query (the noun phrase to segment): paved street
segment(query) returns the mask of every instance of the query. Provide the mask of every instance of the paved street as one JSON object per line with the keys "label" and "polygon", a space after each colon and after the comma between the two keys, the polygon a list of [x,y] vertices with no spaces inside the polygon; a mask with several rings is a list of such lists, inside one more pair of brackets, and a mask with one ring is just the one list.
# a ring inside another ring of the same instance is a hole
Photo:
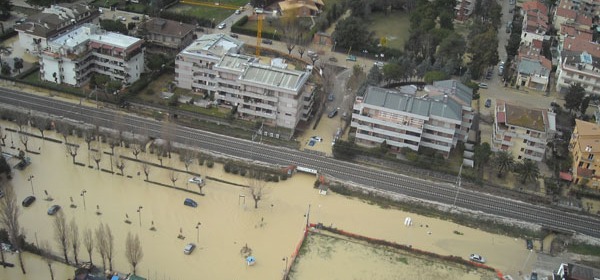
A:
{"label": "paved street", "polygon": [[[255,143],[250,141],[178,126],[174,131],[174,141],[225,154],[236,157],[256,159],[266,162],[283,166],[294,165],[311,168],[334,177],[384,191],[458,207],[538,224],[552,228],[571,230],[596,237],[600,237],[600,221],[597,217],[586,216],[548,207],[535,205],[464,189],[457,189],[453,185],[424,180],[392,172],[375,169],[322,156],[306,153],[301,151]],[[84,107],[50,98],[33,95],[6,89],[1,89],[0,102],[31,110],[46,112],[54,115],[106,127],[113,127],[115,111]],[[123,130],[158,138],[165,131],[160,122],[135,116],[128,116]]]}

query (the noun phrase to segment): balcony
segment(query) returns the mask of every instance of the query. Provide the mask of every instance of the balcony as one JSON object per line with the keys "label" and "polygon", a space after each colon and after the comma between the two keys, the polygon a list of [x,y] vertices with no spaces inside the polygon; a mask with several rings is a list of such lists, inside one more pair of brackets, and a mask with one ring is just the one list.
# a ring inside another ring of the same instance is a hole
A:
{"label": "balcony", "polygon": [[272,113],[269,113],[271,114],[265,112],[248,109],[242,107],[238,107],[238,112],[241,113],[253,116],[261,117],[269,119],[276,119],[276,114]]}

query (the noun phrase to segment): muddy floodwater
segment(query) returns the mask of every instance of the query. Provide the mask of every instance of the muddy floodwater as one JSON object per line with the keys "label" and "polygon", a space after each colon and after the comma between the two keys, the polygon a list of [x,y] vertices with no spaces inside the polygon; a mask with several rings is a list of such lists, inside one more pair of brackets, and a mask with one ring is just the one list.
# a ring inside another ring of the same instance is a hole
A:
{"label": "muddy floodwater", "polygon": [[[470,253],[479,253],[488,260],[487,264],[509,274],[516,275],[519,270],[528,271],[535,256],[529,257],[523,240],[487,233],[448,222],[401,211],[381,208],[359,200],[331,193],[320,195],[313,187],[315,175],[296,174],[290,179],[276,183],[267,183],[266,193],[255,210],[249,189],[209,180],[203,190],[205,196],[187,193],[183,189],[196,190],[197,186],[187,183],[190,175],[177,173],[176,190],[145,182],[141,164],[130,161],[125,161],[124,176],[110,174],[97,169],[81,139],[69,138],[69,142],[82,144],[75,160],[85,166],[75,165],[66,153],[65,145],[30,137],[28,145],[30,150],[39,151],[40,155],[29,153],[32,163],[25,171],[15,170],[9,186],[14,188],[19,202],[34,192],[37,199],[30,207],[21,209],[20,221],[29,242],[48,241],[57,255],[60,251],[52,226],[53,217],[45,213],[52,204],[59,204],[68,221],[75,218],[81,233],[85,228],[96,229],[100,223],[107,224],[115,235],[113,269],[127,274],[131,269],[124,255],[125,240],[128,232],[139,235],[144,255],[137,269],[139,275],[153,279],[281,279],[286,257],[290,257],[302,236],[307,212],[310,204],[310,222],[319,222],[362,235],[404,244],[443,255],[454,255],[467,258]],[[203,175],[241,184],[248,184],[247,178],[224,173],[222,166],[217,164],[211,169],[195,163],[189,169]],[[172,186],[168,170],[152,166],[148,179]],[[26,257],[25,264],[30,272],[47,273],[47,267],[35,257]],[[20,145],[18,135],[5,131],[8,135],[4,151],[15,154]],[[35,277],[14,278],[16,268],[0,269],[0,279],[49,279],[48,275],[41,278]],[[239,251],[246,245],[251,249],[257,263],[249,268]],[[186,170],[176,154],[170,159],[164,159],[164,165]],[[73,270],[57,269],[55,279],[69,279]],[[109,155],[103,154],[100,163],[100,169],[111,170]],[[187,243],[197,243],[197,249],[190,255],[185,255],[182,250]],[[365,271],[381,269],[381,263],[374,261],[363,265]],[[300,266],[295,272],[296,279],[308,279],[301,274],[314,275]],[[191,198],[198,202],[198,208],[183,206],[184,198]],[[339,269],[352,263],[332,261],[329,265]],[[158,164],[157,156],[142,154],[141,158]],[[133,158],[130,150],[117,148],[116,152]],[[81,247],[78,259],[87,261],[87,252]],[[409,228],[402,223],[406,217],[412,217],[413,225]],[[47,136],[62,141],[62,136],[46,131]],[[94,251],[93,262],[101,265],[100,256]],[[16,128],[13,124],[2,122],[0,126]],[[104,145],[101,150],[109,152],[110,148]],[[46,201],[46,191],[53,201]],[[357,252],[346,251],[339,254],[353,254]],[[453,234],[456,229],[464,235]],[[350,262],[362,260],[352,257]],[[71,251],[68,259],[74,260]],[[15,148],[10,148],[12,138]],[[150,231],[153,224],[157,231]],[[113,167],[116,174],[121,172]]]}

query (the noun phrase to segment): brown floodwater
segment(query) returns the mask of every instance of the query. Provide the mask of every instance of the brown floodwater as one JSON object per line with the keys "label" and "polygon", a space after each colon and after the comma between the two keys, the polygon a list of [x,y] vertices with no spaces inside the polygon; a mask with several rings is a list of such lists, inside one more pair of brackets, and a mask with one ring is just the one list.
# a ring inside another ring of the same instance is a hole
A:
{"label": "brown floodwater", "polygon": [[[526,262],[528,252],[523,240],[487,233],[445,221],[396,210],[381,208],[356,199],[330,193],[323,197],[313,187],[315,175],[295,174],[293,178],[277,183],[268,183],[266,193],[255,210],[248,189],[209,180],[203,190],[205,197],[144,182],[141,164],[126,161],[125,176],[113,175],[92,168],[73,165],[63,145],[30,137],[29,150],[40,151],[41,155],[29,154],[33,163],[24,171],[15,170],[11,185],[15,188],[18,202],[32,193],[32,184],[37,200],[33,205],[22,210],[20,221],[30,242],[48,241],[57,255],[59,250],[52,227],[52,217],[45,214],[50,205],[59,204],[68,220],[75,218],[81,232],[86,228],[95,229],[101,223],[108,224],[115,237],[113,266],[115,270],[126,273],[131,269],[124,255],[125,239],[128,232],[139,235],[145,255],[137,269],[139,275],[152,279],[280,279],[285,265],[283,259],[290,256],[302,236],[306,213],[310,204],[310,220],[337,227],[354,233],[404,244],[444,255],[454,255],[467,258],[470,253],[479,253],[487,259],[489,265],[514,275],[520,270],[529,271],[535,255]],[[211,169],[195,164],[190,169],[195,172],[232,182],[247,184],[247,179],[238,175],[226,174],[220,164]],[[149,180],[172,185],[168,171],[152,166]],[[240,251],[247,243],[257,260],[254,266],[248,267]],[[84,142],[70,137],[70,141],[82,144],[76,162],[88,164],[89,156]],[[43,274],[48,269],[35,258],[26,257],[26,266]],[[190,175],[179,173],[175,186],[181,189],[196,189],[194,185],[187,183]],[[16,269],[0,269],[0,279],[45,279],[36,277],[14,278]],[[164,164],[185,170],[174,154],[172,159],[165,159]],[[183,248],[189,242],[199,245],[191,255],[184,255]],[[192,198],[198,202],[198,208],[191,208],[183,205],[184,198]],[[57,279],[66,279],[72,275],[72,270],[56,271]],[[101,168],[110,170],[110,162],[107,155],[102,155]],[[406,217],[412,217],[413,225],[407,228],[403,223]],[[82,247],[79,253],[79,260],[87,260],[87,254]],[[158,164],[155,155],[143,155],[147,159]],[[47,131],[46,135],[58,140],[63,137]],[[100,256],[94,252],[94,264],[101,264]],[[45,201],[44,191],[48,192],[54,201]],[[133,157],[129,151],[123,149],[120,153]],[[16,153],[16,149],[5,147],[5,151]],[[299,276],[310,271],[297,271],[295,275]],[[70,208],[71,197],[77,208]],[[157,230],[149,231],[152,221]],[[453,234],[454,230],[461,231],[464,235]],[[13,138],[17,146],[18,137],[14,134]],[[124,223],[127,214],[131,223]],[[14,125],[1,122],[2,127]],[[96,216],[97,206],[102,214]],[[176,238],[181,233],[186,239]],[[30,175],[34,176],[32,181],[27,180]],[[10,131],[7,143],[10,147]],[[103,146],[104,151],[110,150],[107,146]]]}

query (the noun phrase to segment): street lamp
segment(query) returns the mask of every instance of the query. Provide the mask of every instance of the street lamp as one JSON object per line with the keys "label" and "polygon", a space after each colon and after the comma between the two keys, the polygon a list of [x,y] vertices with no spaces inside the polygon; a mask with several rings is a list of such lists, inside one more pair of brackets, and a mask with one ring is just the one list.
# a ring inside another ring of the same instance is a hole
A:
{"label": "street lamp", "polygon": [[142,224],[141,221],[141,210],[144,208],[141,206],[139,206],[137,210],[137,211],[139,215],[139,222],[140,228]]}
{"label": "street lamp", "polygon": [[85,194],[88,192],[85,190],[84,189],[81,193],[82,199],[83,197],[84,210],[86,210]]}
{"label": "street lamp", "polygon": [[197,229],[197,243],[199,243],[199,229],[201,224],[202,223],[198,222],[195,228]]}
{"label": "street lamp", "polygon": [[461,164],[457,178],[456,188],[456,192],[453,203],[452,207],[454,208],[456,205],[457,200],[461,184],[461,174],[462,172],[463,164]]}
{"label": "street lamp", "polygon": [[34,193],[33,181],[34,175],[30,175],[27,180],[29,181],[31,185],[32,195],[36,195]]}

